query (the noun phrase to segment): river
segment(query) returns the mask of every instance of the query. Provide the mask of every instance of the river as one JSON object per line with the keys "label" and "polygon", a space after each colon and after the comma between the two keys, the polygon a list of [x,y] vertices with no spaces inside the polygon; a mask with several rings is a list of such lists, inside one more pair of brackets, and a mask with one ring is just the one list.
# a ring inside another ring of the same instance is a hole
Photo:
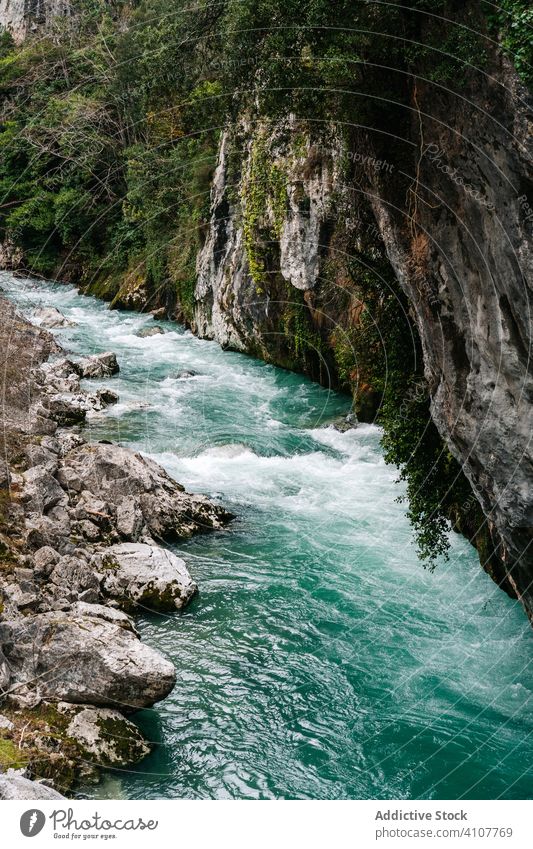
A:
{"label": "river", "polygon": [[[134,717],[154,745],[153,753],[135,769],[107,772],[101,784],[84,792],[100,798],[444,798],[531,798],[532,744],[533,634],[522,611],[481,570],[475,551],[461,538],[453,534],[449,561],[442,560],[433,574],[424,570],[416,555],[395,470],[383,462],[378,427],[364,425],[341,435],[330,423],[350,410],[350,400],[298,376],[197,338],[177,324],[157,322],[167,333],[140,339],[136,332],[155,323],[152,317],[115,311],[67,286],[16,279],[4,273],[0,285],[27,312],[37,305],[56,305],[76,325],[56,332],[62,344],[78,354],[115,350],[121,367],[120,376],[96,384],[113,386],[121,402],[88,420],[91,439],[113,439],[153,457],[190,490],[215,497],[238,516],[227,531],[200,537],[175,547],[200,585],[200,594],[183,614],[140,616],[138,624],[144,640],[170,657],[178,670],[178,683],[168,700]],[[177,377],[183,370],[196,372],[191,378]]]}

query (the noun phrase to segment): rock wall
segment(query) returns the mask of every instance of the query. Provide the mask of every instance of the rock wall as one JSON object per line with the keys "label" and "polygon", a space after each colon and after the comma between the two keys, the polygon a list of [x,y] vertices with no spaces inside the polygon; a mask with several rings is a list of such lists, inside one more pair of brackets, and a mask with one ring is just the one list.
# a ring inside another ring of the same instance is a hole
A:
{"label": "rock wall", "polygon": [[[411,83],[398,136],[376,130],[354,130],[348,146],[337,137],[334,126],[320,140],[294,119],[273,125],[248,117],[223,135],[213,184],[211,220],[198,261],[194,329],[201,335],[283,365],[302,367],[294,350],[299,344],[286,307],[293,302],[302,308],[316,335],[327,380],[335,377],[339,333],[358,326],[362,305],[356,280],[346,273],[346,255],[358,255],[363,245],[372,256],[385,249],[387,261],[408,298],[422,345],[433,419],[454,457],[459,461],[483,510],[500,567],[493,576],[520,599],[533,622],[533,550],[532,380],[530,364],[533,251],[533,155],[531,98],[506,60],[495,53],[487,70],[467,85],[461,95],[419,80]],[[480,552],[483,565],[490,571],[487,553]],[[317,366],[306,368],[316,378]]]}

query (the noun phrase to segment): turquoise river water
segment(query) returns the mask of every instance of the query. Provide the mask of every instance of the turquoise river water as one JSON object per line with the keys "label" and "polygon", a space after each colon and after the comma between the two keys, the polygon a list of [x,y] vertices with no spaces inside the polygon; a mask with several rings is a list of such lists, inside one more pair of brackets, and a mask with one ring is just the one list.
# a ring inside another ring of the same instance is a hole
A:
{"label": "turquoise river water", "polygon": [[[175,691],[162,703],[135,716],[153,745],[153,753],[135,769],[109,772],[91,795],[118,798],[406,798],[530,798],[533,756],[533,634],[522,611],[480,569],[476,554],[463,539],[453,536],[450,559],[430,575],[417,559],[394,470],[383,462],[378,428],[366,425],[341,435],[330,423],[349,410],[350,401],[300,377],[198,339],[178,325],[158,322],[167,333],[142,339],[136,331],[154,322],[150,316],[114,311],[69,287],[2,277],[1,285],[27,311],[37,305],[56,305],[76,326],[56,331],[64,347],[79,353],[115,350],[121,366],[121,375],[106,382],[120,394],[120,402],[88,422],[91,439],[111,438],[153,457],[190,490],[206,493],[231,509],[238,518],[225,532],[203,536],[176,547],[200,586],[200,594],[183,614],[142,616],[138,623],[144,640],[170,657],[179,671]],[[196,377],[177,379],[181,370],[194,370]]]}

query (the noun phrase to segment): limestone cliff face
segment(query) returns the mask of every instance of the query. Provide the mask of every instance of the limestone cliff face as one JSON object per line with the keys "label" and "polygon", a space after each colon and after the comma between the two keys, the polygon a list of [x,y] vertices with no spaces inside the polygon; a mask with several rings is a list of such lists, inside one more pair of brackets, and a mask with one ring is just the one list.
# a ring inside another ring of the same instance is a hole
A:
{"label": "limestone cliff face", "polygon": [[70,0],[0,0],[0,27],[10,32],[16,42],[20,43],[30,33],[39,29],[46,28],[56,17],[68,15],[70,10]]}
{"label": "limestone cliff face", "polygon": [[533,420],[533,379],[531,369],[533,270],[533,177],[532,100],[504,59],[499,61],[486,78],[460,102],[448,93],[419,85],[413,92],[411,137],[417,146],[416,170],[407,192],[408,202],[404,207],[375,174],[369,175],[370,202],[395,271],[412,304],[422,343],[435,423],[465,471],[482,506],[510,582],[533,620],[533,473],[531,439]]}
{"label": "limestone cliff face", "polygon": [[347,255],[357,255],[363,244],[372,255],[385,248],[386,259],[409,300],[422,345],[433,418],[450,451],[460,463],[482,507],[500,565],[495,578],[519,597],[533,622],[533,470],[531,446],[533,382],[530,363],[533,262],[533,155],[531,98],[505,59],[493,57],[493,66],[460,96],[420,81],[412,83],[401,135],[355,130],[349,149],[332,132],[320,143],[293,121],[275,125],[246,123],[223,134],[213,187],[211,220],[197,268],[195,331],[226,345],[251,352],[286,366],[298,347],[296,323],[287,304],[296,303],[316,332],[319,363],[306,370],[339,372],[338,335],[356,327],[363,307],[355,280],[346,273]]}

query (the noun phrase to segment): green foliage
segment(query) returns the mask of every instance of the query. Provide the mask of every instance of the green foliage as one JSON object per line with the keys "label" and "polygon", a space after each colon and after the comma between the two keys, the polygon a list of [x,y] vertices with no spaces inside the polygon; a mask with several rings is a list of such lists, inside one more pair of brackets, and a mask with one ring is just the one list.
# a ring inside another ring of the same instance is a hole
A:
{"label": "green foliage", "polygon": [[408,303],[387,262],[374,248],[355,255],[349,262],[349,273],[364,305],[356,327],[335,333],[334,351],[341,380],[351,385],[356,393],[356,403],[365,403],[365,393],[370,389],[380,397],[377,419],[383,430],[382,442],[386,461],[400,468],[400,479],[406,483],[408,516],[414,528],[420,557],[432,568],[437,557],[447,553],[450,522],[457,523],[459,516],[465,527],[476,527],[479,508],[464,474],[445,446],[431,418],[429,402],[429,391],[424,377],[422,353],[419,337],[410,317]]}

